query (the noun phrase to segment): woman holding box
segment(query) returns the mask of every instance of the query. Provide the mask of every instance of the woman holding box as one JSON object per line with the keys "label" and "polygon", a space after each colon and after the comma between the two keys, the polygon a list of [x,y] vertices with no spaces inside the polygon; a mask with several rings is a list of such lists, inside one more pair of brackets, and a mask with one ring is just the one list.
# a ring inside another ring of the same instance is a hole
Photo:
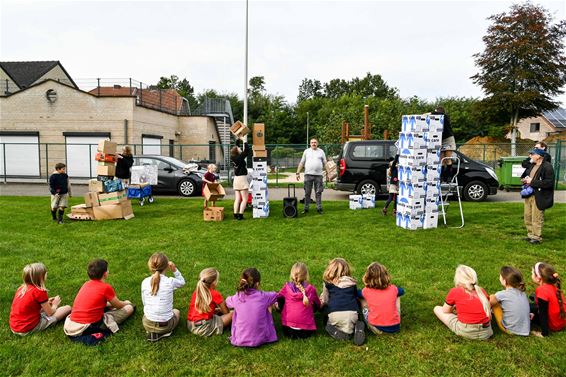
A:
{"label": "woman holding box", "polygon": [[[243,152],[238,145],[234,146],[231,150],[231,160],[234,171],[234,176],[233,187],[235,196],[234,207],[234,219],[239,220],[244,220],[243,214],[246,209],[249,186],[247,178],[247,174],[246,157],[248,157],[250,150],[247,143],[244,142]],[[241,142],[244,140],[239,139],[237,143]]]}

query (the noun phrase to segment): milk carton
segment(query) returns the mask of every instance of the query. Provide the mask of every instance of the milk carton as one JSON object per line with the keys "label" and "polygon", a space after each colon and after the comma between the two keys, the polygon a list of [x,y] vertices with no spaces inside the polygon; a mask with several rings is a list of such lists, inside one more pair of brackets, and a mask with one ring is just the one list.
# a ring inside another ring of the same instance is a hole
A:
{"label": "milk carton", "polygon": [[350,195],[349,198],[349,208],[353,210],[363,209],[364,207],[364,199],[362,195]]}
{"label": "milk carton", "polygon": [[438,212],[434,212],[436,213],[425,213],[423,221],[423,228],[426,229],[437,228],[438,224]]}
{"label": "milk carton", "polygon": [[429,132],[441,132],[443,131],[444,119],[444,115],[429,115],[428,118]]}

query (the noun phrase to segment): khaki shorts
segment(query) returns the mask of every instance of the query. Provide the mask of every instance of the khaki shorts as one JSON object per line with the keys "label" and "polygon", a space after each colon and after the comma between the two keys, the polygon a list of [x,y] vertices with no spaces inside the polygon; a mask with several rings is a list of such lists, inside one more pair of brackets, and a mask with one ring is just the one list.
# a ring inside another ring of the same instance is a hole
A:
{"label": "khaki shorts", "polygon": [[358,320],[358,313],[355,311],[338,311],[336,312],[329,313],[328,318],[328,323],[334,326],[339,330],[347,334],[353,334],[355,325]]}
{"label": "khaki shorts", "polygon": [[490,323],[487,324],[487,326],[482,324],[466,324],[458,321],[456,314],[452,314],[449,319],[448,326],[456,335],[461,336],[468,339],[479,340],[484,340],[489,338],[493,335],[493,331]]}
{"label": "khaki shorts", "polygon": [[51,208],[54,209],[60,208],[64,208],[68,207],[68,194],[64,194],[60,195],[51,195]]}
{"label": "khaki shorts", "polygon": [[187,326],[188,330],[194,334],[201,336],[205,336],[218,335],[222,334],[223,330],[223,322],[221,316],[215,315],[209,320],[204,320],[192,322],[193,321],[187,321]]}
{"label": "khaki shorts", "polygon": [[235,190],[248,190],[249,188],[249,184],[247,178],[247,176],[236,176],[234,177],[233,188]]}
{"label": "khaki shorts", "polygon": [[148,333],[152,333],[163,334],[172,332],[178,324],[179,320],[175,315],[169,320],[165,322],[156,322],[148,320],[144,315],[142,319],[142,323],[144,328]]}
{"label": "khaki shorts", "polygon": [[444,151],[449,150],[447,151],[452,151],[456,150],[456,146],[455,137],[453,136],[451,136],[447,138],[442,140],[442,145],[441,150]]}
{"label": "khaki shorts", "polygon": [[[123,323],[130,315],[124,308],[120,308],[122,309],[113,309],[108,311],[104,313],[105,316],[109,316],[113,318],[116,323],[119,324]],[[105,325],[101,326],[105,328]]]}
{"label": "khaki shorts", "polygon": [[45,314],[47,313],[41,312],[40,319],[39,323],[37,324],[35,328],[29,331],[24,333],[20,333],[12,331],[14,334],[18,335],[23,336],[41,331],[45,330],[46,329],[53,324],[57,323],[57,318],[54,316],[49,316]]}

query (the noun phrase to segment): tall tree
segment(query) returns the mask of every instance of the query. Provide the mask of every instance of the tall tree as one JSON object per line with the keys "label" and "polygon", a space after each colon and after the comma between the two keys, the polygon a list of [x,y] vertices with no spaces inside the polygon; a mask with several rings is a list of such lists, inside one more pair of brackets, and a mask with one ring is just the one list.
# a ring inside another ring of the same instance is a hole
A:
{"label": "tall tree", "polygon": [[194,89],[186,78],[179,80],[179,77],[175,75],[171,75],[170,77],[161,77],[156,86],[160,89],[175,89],[181,96],[185,98],[189,101],[189,105],[191,110],[195,110],[198,104],[198,102],[194,94]]}
{"label": "tall tree", "polygon": [[487,96],[485,103],[486,107],[499,107],[507,114],[512,130],[512,155],[515,155],[516,133],[516,124],[521,118],[538,115],[544,111],[556,108],[560,105],[554,98],[565,91],[563,89],[566,84],[566,57],[564,49],[564,39],[566,35],[566,19],[555,23],[552,16],[545,8],[528,3],[514,4],[507,13],[496,14],[488,18],[492,23],[483,39],[485,50],[474,55],[476,64],[481,71],[471,77],[475,83],[480,85]]}

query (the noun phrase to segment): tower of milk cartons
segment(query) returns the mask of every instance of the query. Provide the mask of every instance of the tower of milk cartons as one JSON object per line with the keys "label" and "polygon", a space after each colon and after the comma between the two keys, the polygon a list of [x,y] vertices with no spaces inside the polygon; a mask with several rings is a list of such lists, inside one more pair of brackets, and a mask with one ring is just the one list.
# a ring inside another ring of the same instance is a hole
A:
{"label": "tower of milk cartons", "polygon": [[402,120],[402,129],[399,135],[399,161],[398,168],[399,190],[397,204],[396,225],[409,230],[436,228],[438,223],[438,207],[440,199],[440,151],[444,117],[440,115],[426,115],[403,115]]}
{"label": "tower of milk cartons", "polygon": [[257,122],[253,127],[252,135],[253,145],[253,158],[252,165],[253,169],[252,182],[252,194],[253,218],[267,218],[269,215],[269,205],[267,181],[267,151],[265,147],[265,125]]}

